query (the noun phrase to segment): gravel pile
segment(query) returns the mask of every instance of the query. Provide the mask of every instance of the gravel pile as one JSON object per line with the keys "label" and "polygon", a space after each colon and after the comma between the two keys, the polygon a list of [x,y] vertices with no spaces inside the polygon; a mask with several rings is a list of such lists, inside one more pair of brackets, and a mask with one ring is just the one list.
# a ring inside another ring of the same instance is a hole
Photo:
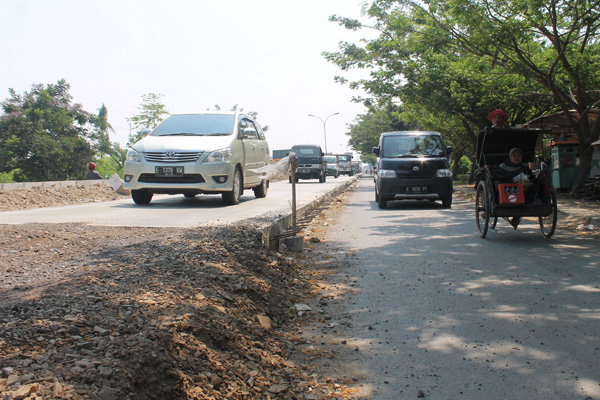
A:
{"label": "gravel pile", "polygon": [[[295,305],[307,296],[313,296],[318,273],[310,269],[311,257],[269,251],[262,245],[260,233],[251,227],[225,227],[197,229],[92,227],[78,224],[33,224],[29,225],[0,225],[0,399],[339,399],[351,398],[342,381],[321,376],[315,365],[298,361],[307,343],[301,329],[302,318]],[[53,204],[75,201],[62,194],[39,189],[33,197],[52,198]],[[87,188],[80,188],[75,197],[87,200]],[[107,192],[108,199],[117,195]]]}

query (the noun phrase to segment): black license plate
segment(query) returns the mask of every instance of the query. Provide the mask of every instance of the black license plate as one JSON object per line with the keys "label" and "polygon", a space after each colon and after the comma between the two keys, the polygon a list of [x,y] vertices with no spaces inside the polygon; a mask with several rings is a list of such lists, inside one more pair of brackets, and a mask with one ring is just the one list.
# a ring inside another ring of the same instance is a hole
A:
{"label": "black license plate", "polygon": [[159,167],[155,167],[155,174],[158,176],[183,176],[184,174],[184,167],[180,166],[164,166]]}
{"label": "black license plate", "polygon": [[428,187],[426,186],[408,186],[407,189],[407,193],[428,193]]}

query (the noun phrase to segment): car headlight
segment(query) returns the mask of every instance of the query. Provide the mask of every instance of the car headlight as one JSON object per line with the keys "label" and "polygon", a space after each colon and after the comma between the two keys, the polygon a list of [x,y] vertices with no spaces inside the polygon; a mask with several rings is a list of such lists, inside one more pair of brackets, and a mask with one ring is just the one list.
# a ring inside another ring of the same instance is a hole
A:
{"label": "car headlight", "polygon": [[226,149],[222,149],[214,151],[209,154],[204,162],[224,162],[228,161],[231,156],[231,148],[224,148]]}
{"label": "car headlight", "polygon": [[396,173],[394,170],[380,169],[378,172],[378,177],[381,178],[396,178]]}
{"label": "car headlight", "polygon": [[440,169],[436,171],[436,177],[452,177],[452,171],[449,169]]}
{"label": "car headlight", "polygon": [[127,152],[126,160],[128,161],[135,162],[140,162],[140,157],[138,151],[137,151],[133,149],[129,149]]}

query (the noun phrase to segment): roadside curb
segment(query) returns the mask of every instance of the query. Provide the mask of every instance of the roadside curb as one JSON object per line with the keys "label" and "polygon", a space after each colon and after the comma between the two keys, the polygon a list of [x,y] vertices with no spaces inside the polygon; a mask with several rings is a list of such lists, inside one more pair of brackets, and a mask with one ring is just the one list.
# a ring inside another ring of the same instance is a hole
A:
{"label": "roadside curb", "polygon": [[[263,242],[266,247],[271,250],[278,250],[280,246],[283,236],[292,229],[292,215],[290,210],[290,214],[280,218],[275,221],[268,226],[262,229],[263,237]],[[325,202],[343,192],[361,177],[361,175],[355,175],[354,177],[340,185],[308,204],[297,209],[296,214],[297,220],[301,220],[312,212],[317,209]]]}

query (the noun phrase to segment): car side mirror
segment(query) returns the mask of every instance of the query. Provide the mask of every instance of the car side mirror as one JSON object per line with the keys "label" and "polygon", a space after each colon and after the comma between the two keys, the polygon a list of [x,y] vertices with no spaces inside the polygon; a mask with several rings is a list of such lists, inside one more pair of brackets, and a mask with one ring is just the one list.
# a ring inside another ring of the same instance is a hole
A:
{"label": "car side mirror", "polygon": [[151,129],[147,128],[144,128],[141,132],[141,137],[145,137],[149,135],[151,133]]}
{"label": "car side mirror", "polygon": [[374,154],[377,156],[379,156],[380,151],[380,147],[376,146],[378,147],[373,147],[372,152]]}
{"label": "car side mirror", "polygon": [[447,146],[447,154],[448,156],[453,152],[453,148],[451,146]]}

